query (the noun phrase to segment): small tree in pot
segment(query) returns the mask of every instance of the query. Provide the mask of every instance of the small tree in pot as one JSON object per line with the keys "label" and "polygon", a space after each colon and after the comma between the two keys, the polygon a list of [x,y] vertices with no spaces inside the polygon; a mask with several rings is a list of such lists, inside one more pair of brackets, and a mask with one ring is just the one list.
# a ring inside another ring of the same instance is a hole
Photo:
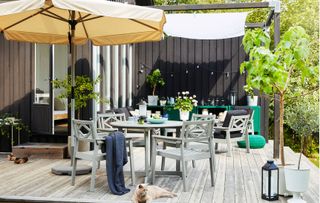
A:
{"label": "small tree in pot", "polygon": [[310,172],[309,169],[301,169],[301,163],[302,153],[305,152],[306,147],[308,142],[308,138],[313,136],[313,133],[318,132],[319,128],[319,99],[316,91],[313,95],[308,95],[295,100],[291,103],[287,107],[285,111],[285,123],[297,134],[301,136],[301,147],[299,159],[297,168],[289,167],[285,168],[285,176],[286,186],[289,191],[294,192],[294,199],[300,199],[299,193],[306,191],[308,187],[309,177]]}
{"label": "small tree in pot", "polygon": [[[292,27],[285,33],[283,35],[280,42],[274,50],[270,50],[270,43],[271,41],[269,35],[260,29],[252,30],[247,31],[243,39],[242,43],[246,52],[249,53],[249,61],[242,62],[240,69],[242,73],[246,70],[247,76],[245,90],[250,93],[252,93],[254,88],[272,97],[275,93],[279,95],[280,109],[280,154],[281,164],[285,166],[284,149],[284,137],[283,133],[284,115],[284,110],[285,100],[292,96],[297,97],[297,94],[287,94],[291,92],[294,92],[297,87],[302,87],[306,84],[313,85],[317,85],[317,67],[310,66],[308,62],[309,48],[309,38],[305,31],[302,27],[296,26],[297,27]],[[297,81],[296,78],[300,78]]]}
{"label": "small tree in pot", "polygon": [[[80,111],[81,109],[86,107],[87,106],[87,102],[93,99],[94,100],[101,102],[107,102],[100,98],[100,94],[94,91],[94,87],[99,81],[100,83],[100,77],[96,78],[98,79],[92,80],[87,76],[76,76],[75,80],[75,84],[76,83],[74,92],[75,98],[75,109],[77,112],[77,119],[80,119]],[[63,89],[63,93],[62,91],[60,95],[58,95],[58,98],[67,98],[71,96],[71,76],[69,75],[63,80],[61,80],[57,79],[52,81],[53,85],[54,88],[59,89]]]}
{"label": "small tree in pot", "polygon": [[159,86],[161,87],[165,85],[165,82],[161,75],[161,73],[159,69],[155,69],[148,75],[146,79],[147,83],[149,83],[151,87],[152,91],[152,96],[148,96],[148,104],[151,105],[157,105],[158,100],[158,96],[155,96],[155,94],[157,86]]}

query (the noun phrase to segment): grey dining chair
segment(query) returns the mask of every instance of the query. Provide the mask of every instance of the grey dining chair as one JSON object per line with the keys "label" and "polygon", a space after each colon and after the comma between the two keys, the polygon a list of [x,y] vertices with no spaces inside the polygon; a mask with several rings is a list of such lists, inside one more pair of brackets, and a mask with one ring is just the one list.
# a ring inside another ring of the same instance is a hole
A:
{"label": "grey dining chair", "polygon": [[[208,159],[210,164],[211,180],[212,187],[214,184],[214,158],[213,141],[212,130],[213,120],[203,120],[199,121],[184,121],[182,127],[180,137],[168,137],[156,135],[152,135],[152,151],[151,168],[152,166],[151,181],[153,184],[155,177],[156,155],[177,160],[181,161],[182,168],[183,190],[187,192],[186,181],[186,161]],[[205,151],[193,149],[188,147],[188,144],[193,142],[206,142],[209,150],[205,150]],[[174,144],[178,147],[172,147],[165,149],[158,149],[156,144],[160,141]]]}
{"label": "grey dining chair", "polygon": [[[121,121],[125,121],[126,117],[124,113],[105,113],[103,114],[98,114],[97,116],[97,120],[98,132],[113,132],[118,130],[118,129],[109,124],[112,122]],[[133,186],[135,183],[135,171],[134,162],[133,143],[133,139],[136,138],[140,138],[142,134],[124,132],[125,134],[125,138],[129,149],[130,165],[131,176],[132,184]]]}
{"label": "grey dining chair", "polygon": [[[215,115],[211,115],[195,114],[196,113],[192,114],[191,121],[208,120],[215,120],[216,118],[216,116]],[[168,129],[165,129],[164,133],[164,137],[165,136],[169,135],[166,133],[171,132],[175,133],[175,130],[176,129],[169,128],[169,131],[166,130]],[[161,166],[161,170],[163,171],[165,167],[165,159],[167,158],[163,157],[162,156]],[[163,142],[163,149],[166,149],[167,145],[167,143],[165,142]],[[192,167],[195,168],[195,160],[192,160]],[[199,147],[206,147],[207,145],[202,146],[200,145],[196,145]],[[174,130],[174,131],[170,131],[170,130]]]}
{"label": "grey dining chair", "polygon": [[246,146],[248,154],[250,151],[250,146],[247,126],[248,128],[248,123],[250,116],[247,111],[243,110],[232,110],[227,112],[227,114],[222,126],[218,126],[214,127],[214,138],[216,145],[219,143],[226,143],[227,145],[227,156],[231,156],[231,143],[234,142],[241,140],[245,140],[246,142]]}
{"label": "grey dining chair", "polygon": [[[73,120],[74,138],[74,148],[72,156],[73,163],[72,174],[72,186],[76,185],[75,184],[75,176],[77,164],[77,160],[80,159],[87,160],[92,162],[92,167],[90,187],[90,191],[94,191],[96,171],[98,167],[101,160],[105,160],[105,153],[102,153],[100,149],[100,145],[102,144],[102,139],[99,139],[99,138],[94,121],[77,120]],[[78,145],[80,141],[84,141],[93,144],[93,150],[82,152],[78,151]]]}

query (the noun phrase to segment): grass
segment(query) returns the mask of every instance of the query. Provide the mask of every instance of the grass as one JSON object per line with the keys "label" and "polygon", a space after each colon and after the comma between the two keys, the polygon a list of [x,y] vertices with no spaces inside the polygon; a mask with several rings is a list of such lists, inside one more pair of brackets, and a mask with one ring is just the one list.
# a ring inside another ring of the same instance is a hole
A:
{"label": "grass", "polygon": [[320,154],[314,154],[313,156],[308,158],[311,162],[319,168],[320,168],[319,155]]}

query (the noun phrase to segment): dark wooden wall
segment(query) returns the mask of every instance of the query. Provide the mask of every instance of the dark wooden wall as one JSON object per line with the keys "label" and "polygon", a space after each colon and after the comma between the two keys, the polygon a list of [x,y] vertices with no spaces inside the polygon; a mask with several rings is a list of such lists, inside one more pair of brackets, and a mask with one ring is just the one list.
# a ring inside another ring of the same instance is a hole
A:
{"label": "dark wooden wall", "polygon": [[[146,75],[150,73],[151,69],[159,68],[166,82],[165,86],[157,89],[160,96],[176,96],[177,92],[187,90],[196,95],[199,101],[204,100],[205,102],[208,98],[215,97],[219,97],[227,99],[231,90],[236,90],[238,98],[237,104],[241,105],[245,105],[245,92],[243,89],[245,82],[245,75],[239,74],[239,65],[245,58],[245,54],[241,46],[241,38],[237,38],[221,40],[192,40],[180,38],[174,38],[170,37],[160,42],[146,43],[136,45],[135,54],[135,62],[136,72],[135,83],[140,84],[141,88],[135,90],[135,97],[145,97],[152,92],[149,87],[145,82]],[[138,74],[138,69],[141,68],[142,64],[146,65],[149,69],[145,70],[142,74]]]}
{"label": "dark wooden wall", "polygon": [[[9,41],[4,39],[3,35],[0,35],[0,114],[8,113],[16,115],[22,119],[25,124],[31,128],[32,124],[31,116],[37,112],[32,112],[33,101],[34,79],[34,44],[28,43]],[[85,45],[77,47],[76,75],[85,75],[92,76],[92,47],[89,43]],[[50,141],[55,142],[56,139],[61,140],[61,138],[55,138],[49,135],[43,135],[32,135],[30,140],[43,142]],[[0,136],[0,151],[9,151],[11,148],[9,138]],[[81,118],[88,119],[92,117],[92,106],[91,102],[88,102],[88,108],[81,110]],[[40,115],[38,120],[42,121],[35,125],[45,125],[50,121],[46,122],[49,115]],[[22,134],[22,141],[27,141],[28,137]]]}
{"label": "dark wooden wall", "polygon": [[[146,77],[154,68],[159,68],[166,83],[164,87],[158,88],[157,93],[160,97],[175,97],[177,92],[188,91],[192,94],[196,95],[199,102],[218,97],[223,98],[228,104],[228,97],[231,90],[236,91],[237,97],[237,105],[246,105],[246,94],[243,88],[245,84],[245,75],[241,75],[239,71],[240,64],[245,60],[246,55],[241,45],[242,37],[220,40],[195,40],[169,37],[159,42],[142,43],[135,45],[135,55],[134,86],[134,101],[136,102],[142,98],[146,98],[151,92],[149,85],[145,83]],[[268,118],[268,106],[265,106],[266,102],[263,98],[260,102],[262,106],[261,129],[263,135],[267,135],[265,123]],[[138,72],[143,68],[143,73]]]}
{"label": "dark wooden wall", "polygon": [[[0,114],[7,113],[16,114],[22,119],[24,123],[30,126],[31,118],[31,113],[30,115],[32,98],[31,95],[33,84],[33,61],[34,57],[33,48],[33,44],[27,43],[16,42],[8,41],[4,39],[3,35],[0,35]],[[0,151],[7,151],[10,146],[7,138],[0,136]],[[21,136],[25,138],[27,136]]]}

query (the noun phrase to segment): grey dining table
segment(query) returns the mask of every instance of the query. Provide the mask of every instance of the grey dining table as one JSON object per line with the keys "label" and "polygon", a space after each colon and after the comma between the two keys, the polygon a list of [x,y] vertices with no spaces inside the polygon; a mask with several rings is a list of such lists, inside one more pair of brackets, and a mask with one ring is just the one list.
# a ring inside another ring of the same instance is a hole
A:
{"label": "grey dining table", "polygon": [[[111,122],[110,125],[114,127],[120,129],[118,130],[124,132],[124,129],[143,129],[144,133],[145,145],[145,182],[148,182],[148,177],[150,173],[150,169],[151,145],[151,138],[152,134],[158,134],[160,133],[160,129],[168,128],[172,128],[176,129],[176,136],[179,137],[181,128],[182,128],[183,122],[179,121],[172,121],[168,120],[163,123],[159,124],[154,124],[146,122],[147,123],[141,124],[137,123],[137,121],[121,121]],[[177,171],[180,170],[178,164],[177,162]]]}

